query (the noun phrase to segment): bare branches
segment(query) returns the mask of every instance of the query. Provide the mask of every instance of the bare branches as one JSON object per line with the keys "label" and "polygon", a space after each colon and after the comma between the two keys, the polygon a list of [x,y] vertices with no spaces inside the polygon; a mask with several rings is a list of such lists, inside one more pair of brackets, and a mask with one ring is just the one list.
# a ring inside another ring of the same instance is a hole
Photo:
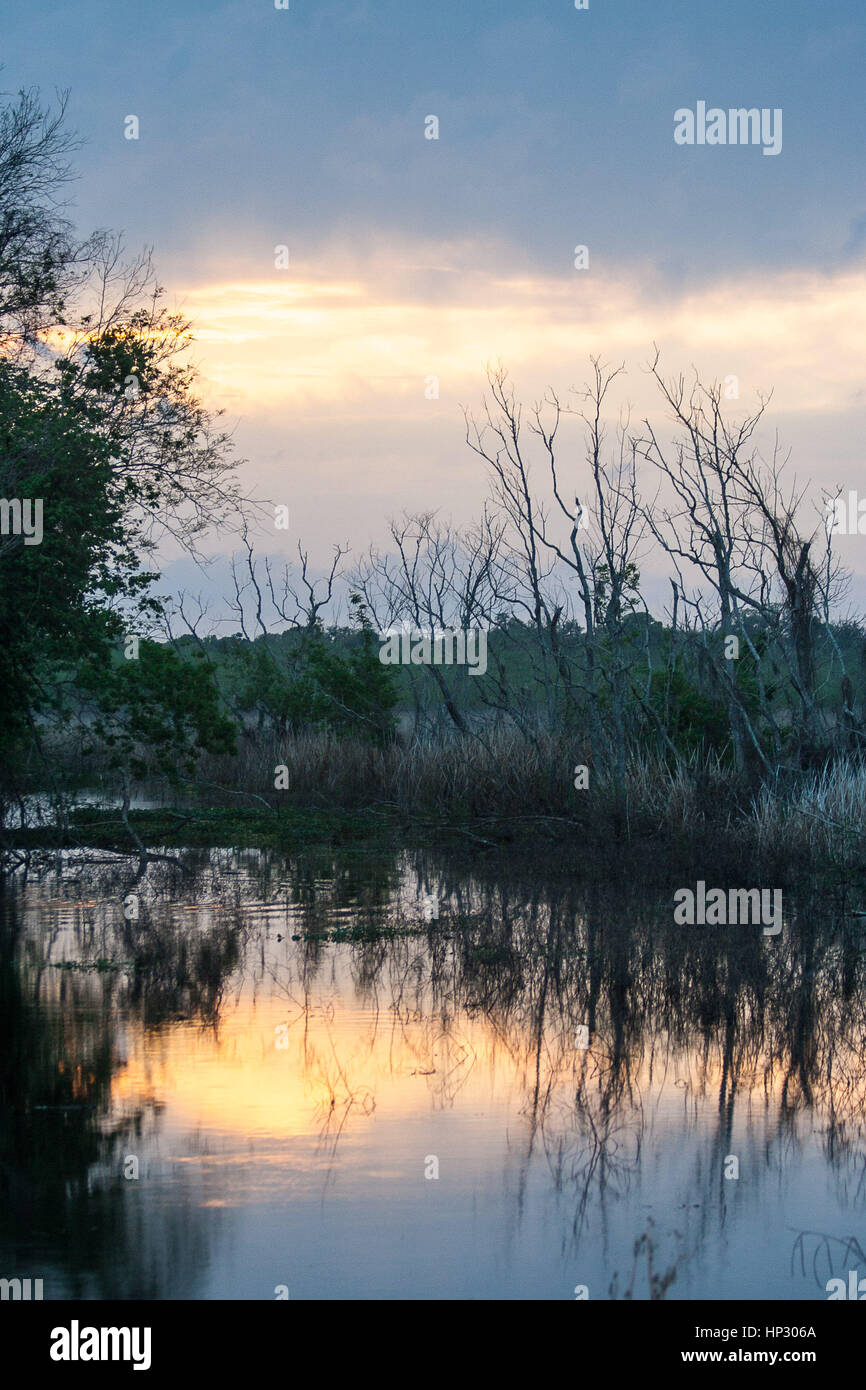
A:
{"label": "bare branches", "polygon": [[20,357],[34,352],[40,334],[63,317],[66,299],[86,277],[94,241],[79,242],[70,221],[63,214],[62,190],[72,177],[69,158],[80,142],[65,127],[68,93],[58,92],[55,110],[43,106],[36,88],[19,92],[17,100],[0,105],[0,346],[5,355]]}

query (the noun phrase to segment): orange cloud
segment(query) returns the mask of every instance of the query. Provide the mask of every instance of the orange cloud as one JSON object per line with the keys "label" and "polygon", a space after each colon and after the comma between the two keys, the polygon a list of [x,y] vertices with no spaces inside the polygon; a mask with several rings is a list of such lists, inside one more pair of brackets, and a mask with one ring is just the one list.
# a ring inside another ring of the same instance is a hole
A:
{"label": "orange cloud", "polygon": [[862,385],[858,351],[866,330],[866,271],[827,275],[784,272],[774,277],[723,279],[702,289],[676,293],[636,274],[614,277],[594,268],[560,277],[498,274],[495,259],[458,271],[437,263],[435,267],[385,263],[381,257],[348,266],[345,280],[274,271],[272,280],[247,282],[238,279],[196,287],[183,295],[183,307],[195,323],[198,359],[214,399],[247,416],[342,406],[351,414],[400,415],[423,404],[430,378],[437,377],[440,395],[474,401],[482,387],[485,361],[503,359],[524,392],[581,384],[589,355],[628,362],[628,398],[642,411],[656,402],[640,368],[658,341],[666,371],[688,370],[693,363],[705,377],[737,376],[744,403],[772,387],[776,408],[794,413],[848,409]]}

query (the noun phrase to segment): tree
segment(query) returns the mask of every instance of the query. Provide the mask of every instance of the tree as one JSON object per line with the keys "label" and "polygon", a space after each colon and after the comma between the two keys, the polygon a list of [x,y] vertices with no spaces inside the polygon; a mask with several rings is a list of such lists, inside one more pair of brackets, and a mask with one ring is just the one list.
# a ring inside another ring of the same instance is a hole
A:
{"label": "tree", "polygon": [[177,786],[182,774],[191,775],[199,752],[228,753],[235,751],[235,723],[223,713],[211,672],[202,659],[182,660],[169,645],[146,640],[139,643],[136,659],[117,658],[107,666],[102,661],[84,660],[78,674],[77,685],[83,699],[83,714],[94,743],[109,751],[109,766],[121,774],[127,810],[132,783],[158,776]]}
{"label": "tree", "polygon": [[63,210],[62,192],[72,176],[69,158],[79,142],[65,127],[67,94],[61,93],[56,111],[43,107],[37,90],[21,91],[16,100],[0,105],[0,343],[5,356],[32,356],[38,350],[40,335],[64,321],[69,299],[86,279],[103,237],[99,234],[80,242]]}
{"label": "tree", "polygon": [[0,537],[0,735],[11,753],[49,712],[62,713],[79,663],[86,657],[105,657],[124,629],[116,604],[123,599],[133,605],[141,601],[151,576],[143,572],[110,487],[111,467],[107,442],[95,432],[86,414],[60,403],[57,392],[18,367],[0,362],[0,492],[4,498],[28,499],[42,504],[42,540],[32,546],[22,534]]}
{"label": "tree", "polygon": [[[142,730],[151,718],[158,746],[167,735],[166,717],[177,734],[183,722],[177,701],[187,699],[195,738],[183,748],[223,747],[228,731],[206,707],[207,671],[188,676],[169,652],[123,668],[113,666],[121,636],[131,628],[144,638],[163,610],[145,562],[165,529],[190,551],[207,524],[232,525],[242,510],[230,444],[194,394],[195,373],[185,356],[190,340],[189,325],[163,307],[148,252],[127,263],[120,239],[101,233],[79,242],[63,212],[61,194],[70,175],[68,156],[76,142],[64,127],[65,98],[52,114],[33,91],[0,107],[0,493],[13,521],[24,503],[42,509],[42,533],[38,539],[4,523],[0,544],[0,732],[19,756],[40,747],[48,720],[77,716],[94,695],[93,672],[103,671],[102,716],[114,700],[112,719],[92,728]],[[0,792],[9,795],[16,784],[16,759],[8,757],[0,774]]]}

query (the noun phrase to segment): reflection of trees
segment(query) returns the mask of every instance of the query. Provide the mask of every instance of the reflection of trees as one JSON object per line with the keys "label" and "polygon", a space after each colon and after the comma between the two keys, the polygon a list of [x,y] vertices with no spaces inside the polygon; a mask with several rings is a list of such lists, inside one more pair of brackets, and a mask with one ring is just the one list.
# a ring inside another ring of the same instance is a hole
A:
{"label": "reflection of trees", "polygon": [[[205,1269],[222,1213],[202,1212],[185,1190],[155,1212],[145,1187],[122,1177],[124,1155],[141,1151],[160,1128],[160,1103],[153,1095],[127,1105],[112,1104],[112,1081],[125,1068],[123,1037],[126,1021],[153,1031],[193,1017],[217,1029],[229,979],[267,974],[264,942],[271,924],[289,935],[350,914],[374,922],[397,890],[401,870],[392,856],[370,866],[317,850],[296,861],[258,852],[193,849],[182,853],[183,876],[169,863],[152,863],[144,874],[130,861],[93,856],[44,861],[43,872],[30,874],[30,891],[37,903],[25,924],[19,899],[0,895],[0,1261],[6,1274],[20,1267],[16,1252],[42,1247],[44,1265],[57,1272],[45,1284],[72,1297],[168,1298],[190,1296]],[[336,1053],[309,1063],[333,1103],[322,1103],[323,1130],[333,1145],[353,1110],[370,1110],[374,1098],[350,1087]],[[309,982],[319,973],[323,951],[313,942],[303,948],[302,977]],[[127,921],[122,902],[130,891],[139,897],[137,915]]]}
{"label": "reflection of trees", "polygon": [[836,1274],[839,1269],[846,1269],[851,1266],[866,1265],[866,1254],[855,1237],[850,1236],[846,1238],[829,1236],[822,1232],[804,1231],[799,1233],[793,1243],[792,1258],[792,1267],[799,1265],[801,1273],[805,1274],[808,1268],[818,1284]]}
{"label": "reflection of trees", "polygon": [[[122,1069],[124,1020],[155,1029],[194,1017],[217,1029],[229,987],[274,985],[286,995],[326,1155],[333,1157],[348,1126],[374,1109],[377,1100],[360,1069],[384,1039],[393,1069],[422,1077],[434,1109],[451,1107],[475,1070],[504,1063],[521,1088],[523,1125],[508,1165],[515,1220],[520,1219],[531,1164],[541,1156],[567,1215],[567,1242],[579,1243],[589,1218],[629,1193],[640,1169],[654,1100],[663,1087],[681,1095],[685,1128],[704,1124],[688,1181],[695,1247],[724,1216],[734,1190],[723,1178],[724,1163],[756,1102],[765,1118],[760,1171],[779,1170],[808,1125],[818,1127],[840,1199],[858,1209],[866,1196],[864,1133],[866,960],[856,931],[832,922],[803,894],[778,939],[763,938],[759,928],[682,928],[672,922],[672,895],[655,901],[635,886],[582,884],[555,867],[492,858],[468,869],[465,860],[420,854],[367,861],[331,852],[293,860],[254,851],[192,851],[182,883],[169,865],[151,865],[141,885],[140,918],[125,922],[119,904],[129,884],[120,865],[85,879],[95,905],[76,919],[72,936],[81,959],[105,958],[115,967],[100,974],[52,969],[71,948],[50,912],[26,933],[8,903],[0,962],[2,1239],[11,1248],[44,1222],[57,1263],[83,1288],[96,1289],[112,1268],[146,1298],[192,1287],[207,1258],[204,1223],[181,1201],[150,1223],[119,1175],[119,1157],[159,1123],[158,1108],[147,1099],[122,1114],[109,1106],[112,1078]],[[327,1012],[347,961],[356,1003],[368,1010],[369,1034],[351,1057]],[[371,928],[352,946],[325,944],[327,931],[347,923]],[[440,919],[420,926],[411,904],[430,892],[440,901]],[[708,1101],[717,1117],[711,1133],[704,1130]],[[588,1047],[576,1046],[576,1029],[588,1029]],[[408,921],[420,934],[399,934]]]}
{"label": "reflection of trees", "polygon": [[[40,1251],[38,1277],[46,1272],[46,1295],[57,1297],[168,1298],[188,1295],[208,1260],[213,1231],[194,1205],[175,1203],[155,1221],[137,1183],[123,1178],[123,1157],[140,1152],[143,1142],[159,1125],[159,1102],[151,1096],[131,1105],[112,1105],[112,1080],[124,1068],[122,1037],[125,1016],[138,1001],[144,1013],[157,999],[160,1008],[186,1000],[208,1009],[218,988],[219,942],[185,959],[178,947],[172,961],[184,964],[170,990],[170,958],[155,960],[154,937],[144,916],[138,942],[130,942],[130,924],[118,925],[113,933],[82,913],[64,936],[64,951],[78,964],[100,955],[106,969],[57,969],[58,928],[24,935],[15,903],[6,900],[0,943],[0,1261],[7,1272],[31,1265],[34,1240]],[[124,953],[132,959],[120,969]]]}
{"label": "reflection of trees", "polygon": [[[481,1018],[500,1052],[505,1052],[522,1077],[526,1129],[515,1194],[518,1212],[532,1156],[541,1144],[557,1191],[571,1195],[573,1236],[579,1238],[590,1204],[624,1193],[639,1167],[646,1125],[645,1093],[673,1080],[682,1092],[686,1124],[697,1124],[697,1107],[714,1097],[718,1118],[714,1132],[699,1147],[694,1176],[698,1243],[734,1193],[722,1173],[734,1141],[735,1121],[747,1118],[753,1097],[767,1110],[769,1138],[763,1152],[764,1171],[782,1166],[789,1147],[801,1144],[801,1115],[820,1126],[827,1160],[847,1199],[859,1204],[866,1192],[863,1109],[866,1089],[866,959],[855,931],[830,919],[803,891],[779,939],[765,939],[759,928],[682,928],[672,922],[672,895],[656,904],[634,888],[586,885],[547,875],[542,891],[534,864],[523,871],[491,859],[489,869],[430,871],[426,856],[420,856],[418,874],[447,905],[426,943],[389,942],[387,951],[355,951],[355,982],[361,995],[388,994],[420,1069],[431,1064],[435,1050],[460,1017]],[[575,1029],[589,1028],[589,1048],[575,1047]]]}

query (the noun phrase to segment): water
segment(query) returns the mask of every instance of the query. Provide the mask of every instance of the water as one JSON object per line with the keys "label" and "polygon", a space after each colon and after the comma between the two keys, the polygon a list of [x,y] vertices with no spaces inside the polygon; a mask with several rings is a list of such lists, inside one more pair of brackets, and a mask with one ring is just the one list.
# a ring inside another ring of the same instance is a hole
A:
{"label": "water", "polygon": [[[594,1298],[826,1299],[825,1281],[852,1268],[866,1275],[866,1150],[863,1124],[866,931],[808,906],[789,910],[780,938],[764,938],[759,929],[674,927],[670,894],[644,895],[637,884],[586,885],[556,857],[481,861],[414,855],[350,858],[191,851],[184,880],[169,865],[154,865],[137,885],[128,866],[88,866],[72,855],[23,883],[3,902],[0,1163],[0,1276],[43,1278],[45,1298],[298,1299],[573,1299],[580,1285]],[[123,901],[138,894],[138,920],[125,919]]]}

